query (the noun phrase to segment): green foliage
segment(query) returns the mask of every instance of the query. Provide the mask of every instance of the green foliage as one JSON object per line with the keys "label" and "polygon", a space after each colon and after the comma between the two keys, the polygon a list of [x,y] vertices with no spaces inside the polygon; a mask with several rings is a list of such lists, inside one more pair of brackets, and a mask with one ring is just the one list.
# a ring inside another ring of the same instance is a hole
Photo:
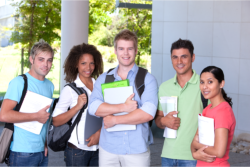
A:
{"label": "green foliage", "polygon": [[[136,60],[137,65],[140,65],[140,59],[141,55],[150,55],[151,53],[151,32],[152,14],[152,10],[144,9],[120,9],[123,11],[123,15],[128,17],[127,20],[127,28],[134,32],[137,35],[138,39],[138,52]],[[130,0],[128,1],[131,3],[135,3],[152,4],[152,1],[151,1]]]}
{"label": "green foliage", "polygon": [[111,19],[109,15],[109,14],[114,12],[115,8],[115,0],[89,0],[89,34],[92,34],[99,26],[103,24],[105,26],[111,23]]}
{"label": "green foliage", "polygon": [[28,60],[28,56],[30,52],[31,48],[35,42],[39,41],[39,39],[43,39],[51,45],[55,40],[60,40],[60,34],[56,30],[60,29],[61,23],[61,0],[23,0],[17,1],[11,0],[13,1],[12,6],[16,8],[15,15],[16,23],[12,29],[13,32],[11,37],[11,41],[15,43],[21,43],[21,44],[25,51],[25,61],[24,65],[27,67],[29,66]]}
{"label": "green foliage", "polygon": [[[120,31],[124,29],[128,29],[132,31],[137,35],[138,39],[138,53],[136,59],[136,61],[137,65],[144,64],[146,64],[144,59],[141,58],[142,55],[150,55],[151,53],[151,31],[152,15],[152,11],[147,9],[134,9],[120,8],[110,16],[112,21],[108,23],[99,25],[94,32],[90,36],[89,41],[94,44],[99,45],[114,46],[113,41],[116,34]],[[126,0],[128,1],[122,1],[124,2],[135,3],[152,4],[152,1],[130,0]]]}
{"label": "green foliage", "polygon": [[109,56],[107,61],[110,63],[115,63],[113,62],[117,61],[117,56],[113,53],[112,52]]}
{"label": "green foliage", "polygon": [[16,49],[21,49],[22,47],[20,43],[15,43],[14,45],[13,43],[13,48]]}

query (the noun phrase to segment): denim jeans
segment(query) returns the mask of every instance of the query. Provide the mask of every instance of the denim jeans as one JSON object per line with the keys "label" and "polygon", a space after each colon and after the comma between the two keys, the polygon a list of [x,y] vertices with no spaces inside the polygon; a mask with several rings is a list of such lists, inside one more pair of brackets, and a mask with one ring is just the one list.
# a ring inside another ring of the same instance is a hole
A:
{"label": "denim jeans", "polygon": [[64,161],[66,162],[66,166],[99,166],[99,150],[95,151],[89,151],[85,150],[75,149],[68,147],[67,147],[64,153]]}
{"label": "denim jeans", "polygon": [[17,152],[11,151],[10,154],[10,158],[9,156],[10,162],[10,166],[48,166],[48,154],[45,158],[44,152],[31,153]]}
{"label": "denim jeans", "polygon": [[197,162],[196,160],[183,160],[175,159],[163,158],[162,156],[162,167],[169,167],[178,166],[182,166],[195,167]]}

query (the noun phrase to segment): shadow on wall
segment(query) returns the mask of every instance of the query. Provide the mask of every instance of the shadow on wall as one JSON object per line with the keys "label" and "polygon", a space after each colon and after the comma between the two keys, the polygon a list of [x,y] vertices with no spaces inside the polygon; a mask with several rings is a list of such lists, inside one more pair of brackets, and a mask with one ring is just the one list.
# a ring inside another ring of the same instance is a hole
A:
{"label": "shadow on wall", "polygon": [[238,137],[234,136],[234,137],[230,147],[230,151],[235,153],[246,154],[250,154],[250,134],[248,133],[242,133],[237,136]]}

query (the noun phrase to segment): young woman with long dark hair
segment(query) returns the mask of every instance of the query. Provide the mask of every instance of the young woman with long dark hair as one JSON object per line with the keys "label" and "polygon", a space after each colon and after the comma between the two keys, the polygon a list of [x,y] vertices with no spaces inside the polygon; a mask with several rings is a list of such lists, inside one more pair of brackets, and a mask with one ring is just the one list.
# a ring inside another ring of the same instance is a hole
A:
{"label": "young woman with long dark hair", "polygon": [[209,99],[211,103],[203,110],[202,115],[206,117],[213,118],[214,122],[215,135],[214,146],[206,146],[200,143],[199,144],[198,129],[191,145],[192,154],[195,159],[197,159],[197,166],[230,166],[227,160],[229,159],[229,153],[231,141],[232,141],[236,123],[235,117],[232,108],[232,98],[228,97],[223,88],[225,84],[224,75],[223,71],[219,68],[214,66],[208,66],[201,72],[200,79],[200,88],[204,98]]}

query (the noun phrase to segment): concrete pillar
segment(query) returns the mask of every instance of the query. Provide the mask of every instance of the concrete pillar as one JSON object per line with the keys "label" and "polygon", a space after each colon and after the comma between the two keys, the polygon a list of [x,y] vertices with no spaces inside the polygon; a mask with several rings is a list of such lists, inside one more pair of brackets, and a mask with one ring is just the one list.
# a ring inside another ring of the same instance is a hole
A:
{"label": "concrete pillar", "polygon": [[87,0],[62,0],[61,17],[61,47],[60,78],[60,92],[66,83],[64,79],[65,78],[63,65],[66,58],[67,57],[70,50],[74,45],[77,45],[83,43],[88,43],[88,37],[89,15],[89,1]]}

